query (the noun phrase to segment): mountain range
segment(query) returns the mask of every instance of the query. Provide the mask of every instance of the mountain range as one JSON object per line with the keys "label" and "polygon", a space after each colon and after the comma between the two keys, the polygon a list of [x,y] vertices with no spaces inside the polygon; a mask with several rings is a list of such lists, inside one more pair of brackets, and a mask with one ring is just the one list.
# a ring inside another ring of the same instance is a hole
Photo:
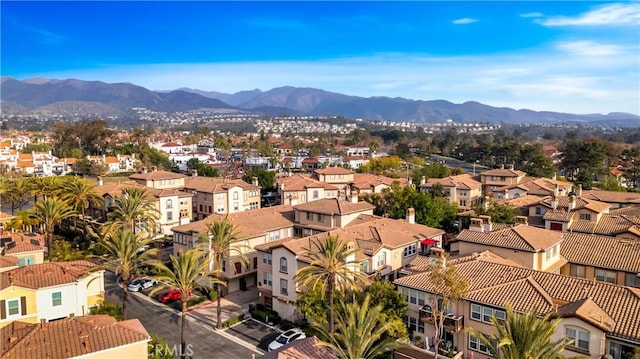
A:
{"label": "mountain range", "polygon": [[96,81],[41,79],[18,80],[4,75],[0,80],[0,106],[3,114],[25,114],[126,116],[131,114],[131,108],[142,107],[155,111],[170,112],[210,109],[260,113],[270,115],[295,115],[338,116],[376,120],[431,123],[440,122],[451,119],[457,122],[474,122],[526,124],[582,123],[608,127],[640,127],[640,117],[632,114],[618,113],[581,115],[546,111],[519,110],[493,107],[473,101],[457,104],[444,100],[411,100],[402,98],[349,96],[313,88],[281,87],[265,91],[257,89],[230,94],[186,88],[167,91],[154,91],[129,83],[107,83]]}

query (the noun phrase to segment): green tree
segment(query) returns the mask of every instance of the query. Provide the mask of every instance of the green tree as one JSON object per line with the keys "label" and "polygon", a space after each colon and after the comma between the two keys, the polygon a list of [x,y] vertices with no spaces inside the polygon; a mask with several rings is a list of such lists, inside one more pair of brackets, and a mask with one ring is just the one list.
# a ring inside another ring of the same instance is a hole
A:
{"label": "green tree", "polygon": [[488,204],[479,204],[475,209],[476,214],[481,215],[489,215],[494,223],[506,223],[510,224],[515,222],[515,218],[517,214],[517,212],[515,208],[507,204],[501,204],[494,201],[489,200]]}
{"label": "green tree", "polygon": [[211,177],[218,177],[218,171],[213,167],[201,162],[197,158],[193,158],[187,161],[187,169],[190,171],[196,170],[198,175],[198,176]]}
{"label": "green tree", "polygon": [[375,305],[370,302],[370,296],[366,295],[361,302],[357,300],[350,302],[340,302],[336,315],[337,332],[328,331],[323,324],[311,323],[327,341],[326,345],[339,355],[340,359],[375,359],[402,346],[398,341],[385,335],[391,330],[392,322],[382,320],[383,305]]}
{"label": "green tree", "polygon": [[258,179],[258,183],[261,188],[266,190],[274,188],[275,180],[275,172],[271,171],[268,171],[260,169],[253,169],[245,174],[242,178],[244,181],[251,184],[252,182],[252,178],[255,177]]}
{"label": "green tree", "polygon": [[29,203],[30,199],[30,188],[28,182],[24,179],[18,178],[3,180],[2,189],[3,187],[2,200],[11,203],[11,214],[13,215],[16,209],[20,210]]}
{"label": "green tree", "polygon": [[86,258],[86,255],[81,251],[77,249],[73,248],[71,243],[65,240],[55,240],[51,249],[49,249],[49,258],[51,261],[58,262],[70,261],[84,259]]}
{"label": "green tree", "polygon": [[604,178],[598,185],[599,188],[603,190],[608,191],[625,192],[626,188],[621,185],[620,182],[615,176],[611,175],[608,175],[604,177]]}
{"label": "green tree", "polygon": [[[297,295],[297,299],[295,303],[296,307],[299,311],[309,322],[313,322],[325,325],[328,323],[328,316],[329,306],[328,299],[323,290],[319,288],[309,289],[302,291]],[[337,300],[342,300],[345,299],[341,297]],[[341,295],[341,293],[337,294]]]}
{"label": "green tree", "polygon": [[532,145],[528,144],[524,145],[521,155],[524,163],[523,170],[529,175],[535,177],[544,177],[551,178],[557,171],[557,169],[553,163],[552,159],[545,155],[542,145],[538,143]]}
{"label": "green tree", "polygon": [[438,355],[438,348],[442,339],[440,336],[441,331],[444,326],[445,317],[458,301],[462,300],[467,293],[469,288],[469,283],[466,277],[461,273],[444,257],[440,257],[431,267],[428,276],[430,284],[435,290],[434,294],[429,302],[434,320],[435,334],[434,343],[435,349],[435,358],[437,359]]}
{"label": "green tree", "polygon": [[155,263],[155,257],[157,254],[157,248],[146,249],[152,243],[152,239],[147,239],[135,234],[129,228],[125,228],[107,236],[103,237],[99,245],[104,248],[107,259],[107,262],[98,267],[102,269],[107,268],[113,270],[115,274],[119,276],[122,287],[122,305],[123,319],[127,318],[128,285],[138,272],[141,266]]}
{"label": "green tree", "polygon": [[173,354],[172,350],[164,339],[159,336],[155,334],[151,334],[151,339],[148,344],[148,359],[173,359]]}
{"label": "green tree", "polygon": [[[188,311],[187,301],[193,290],[199,286],[203,276],[209,273],[208,269],[209,265],[208,257],[201,246],[197,246],[186,251],[180,253],[176,256],[170,254],[170,259],[173,270],[161,263],[157,263],[156,266],[160,274],[156,276],[158,280],[173,288],[177,289],[181,294],[181,307],[180,338],[181,346],[180,357],[186,357],[186,349],[185,330],[186,318]],[[150,296],[163,289],[160,286],[151,291]],[[217,277],[212,277],[213,282],[218,281]]]}
{"label": "green tree", "polygon": [[394,325],[388,327],[387,335],[399,338],[408,338],[407,329],[404,323],[404,318],[406,318],[408,306],[407,302],[393,284],[387,281],[375,281],[362,292],[358,295],[360,302],[364,302],[366,296],[369,296],[371,306],[381,306],[382,309],[379,315],[380,322],[388,322]]}
{"label": "green tree", "polygon": [[116,197],[114,202],[113,211],[108,214],[108,219],[105,225],[106,232],[111,233],[128,229],[135,233],[142,231],[150,235],[155,234],[157,220],[159,219],[158,209],[156,207],[157,202],[147,191],[145,187],[131,187],[124,190],[121,196]]}
{"label": "green tree", "polygon": [[246,264],[248,260],[243,251],[244,247],[237,244],[239,232],[238,228],[226,218],[219,219],[207,224],[207,231],[199,236],[202,244],[207,251],[208,265],[208,270],[215,278],[217,297],[217,303],[216,318],[217,328],[222,328],[221,313],[221,286],[227,286],[220,276],[223,274],[223,262],[225,258],[229,260],[235,256],[241,263]]}
{"label": "green tree", "polygon": [[60,224],[65,219],[75,216],[76,212],[71,207],[69,203],[56,197],[48,197],[41,201],[37,202],[34,208],[35,210],[35,216],[44,227],[47,241],[47,248],[52,248],[55,226]]}
{"label": "green tree", "polygon": [[594,139],[582,140],[569,138],[564,140],[560,148],[562,152],[562,160],[560,168],[569,179],[577,184],[582,184],[584,189],[591,189],[593,182],[597,176],[605,174],[607,170],[606,165],[607,156],[605,146],[600,142]]}
{"label": "green tree", "polygon": [[84,216],[90,204],[97,206],[101,206],[103,199],[96,190],[96,184],[82,178],[72,177],[63,184],[64,190],[64,194],[62,195],[62,199],[67,201],[76,211]]}
{"label": "green tree", "polygon": [[563,358],[561,352],[573,342],[565,336],[557,341],[551,340],[561,319],[551,320],[551,313],[539,319],[536,307],[524,314],[514,312],[511,306],[508,302],[506,308],[506,321],[499,320],[492,314],[491,321],[498,333],[497,335],[488,335],[473,328],[469,328],[470,334],[478,338],[488,349],[493,357],[504,359],[552,359]]}
{"label": "green tree", "polygon": [[348,243],[334,236],[328,236],[323,239],[317,238],[311,241],[311,248],[306,248],[301,260],[310,264],[302,268],[296,273],[295,279],[299,286],[310,290],[321,289],[326,295],[329,301],[329,316],[328,321],[331,334],[335,332],[334,311],[334,300],[336,291],[343,293],[350,290],[363,288],[369,281],[364,272],[359,270],[360,264],[354,258],[359,249],[349,249]]}
{"label": "green tree", "polygon": [[419,184],[423,175],[426,179],[435,178],[442,178],[450,176],[452,174],[450,169],[443,164],[438,162],[434,162],[427,165],[421,167],[414,171],[412,178],[414,182]]}
{"label": "green tree", "polygon": [[107,315],[114,317],[118,321],[123,321],[123,313],[122,308],[118,304],[112,303],[104,302],[97,307],[90,309],[89,314],[94,315],[102,314]]}

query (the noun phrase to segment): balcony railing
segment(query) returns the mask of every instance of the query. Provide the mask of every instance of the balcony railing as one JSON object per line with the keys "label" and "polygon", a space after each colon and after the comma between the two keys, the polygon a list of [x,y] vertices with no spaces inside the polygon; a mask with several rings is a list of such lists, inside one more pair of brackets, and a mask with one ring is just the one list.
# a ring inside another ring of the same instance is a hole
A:
{"label": "balcony railing", "polygon": [[[444,328],[457,332],[463,330],[464,326],[464,317],[459,315],[449,314],[445,314],[444,323],[443,321]],[[419,319],[424,322],[433,323],[435,319],[432,311],[430,306],[424,305],[419,311]]]}

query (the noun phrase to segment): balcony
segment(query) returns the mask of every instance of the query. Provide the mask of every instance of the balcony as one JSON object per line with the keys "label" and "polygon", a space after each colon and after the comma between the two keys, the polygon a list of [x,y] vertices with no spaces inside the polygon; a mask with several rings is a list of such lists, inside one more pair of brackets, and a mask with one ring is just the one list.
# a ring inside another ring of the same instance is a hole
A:
{"label": "balcony", "polygon": [[[446,314],[444,320],[444,328],[456,332],[460,332],[464,327],[464,317],[459,315],[450,314]],[[434,318],[432,310],[430,306],[426,305],[419,309],[419,320],[430,323],[434,323]]]}

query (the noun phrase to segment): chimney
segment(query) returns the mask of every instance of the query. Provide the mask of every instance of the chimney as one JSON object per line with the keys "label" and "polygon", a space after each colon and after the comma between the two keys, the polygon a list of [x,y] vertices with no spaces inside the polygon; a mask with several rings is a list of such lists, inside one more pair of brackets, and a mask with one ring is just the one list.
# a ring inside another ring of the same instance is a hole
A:
{"label": "chimney", "polygon": [[147,167],[145,166],[143,166],[141,170],[141,173],[146,174],[147,172]]}
{"label": "chimney", "polygon": [[519,224],[521,224],[528,225],[528,217],[524,216],[516,216],[515,218],[515,222]]}
{"label": "chimney", "polygon": [[412,177],[409,177],[408,180],[408,185],[411,186],[413,184]]}
{"label": "chimney", "polygon": [[554,195],[552,198],[551,203],[551,207],[553,210],[557,209],[559,203],[558,200],[557,196]]}
{"label": "chimney", "polygon": [[285,190],[285,185],[284,180],[280,185],[280,190],[283,191]]}
{"label": "chimney", "polygon": [[483,220],[479,218],[471,218],[470,222],[469,231],[476,232],[484,232]]}
{"label": "chimney", "polygon": [[581,197],[582,195],[582,184],[578,184],[578,186],[576,192],[576,196]]}
{"label": "chimney", "polygon": [[500,169],[504,169],[504,164],[501,164]]}
{"label": "chimney", "polygon": [[426,183],[426,178],[427,177],[423,176],[421,178],[420,184],[422,185]]}
{"label": "chimney", "polygon": [[510,164],[512,165],[509,165],[509,169],[512,170],[514,170],[514,164]]}
{"label": "chimney", "polygon": [[103,186],[104,182],[103,183],[103,178],[102,176],[98,176],[97,179],[97,185],[99,186]]}
{"label": "chimney", "polygon": [[575,209],[576,205],[576,199],[575,195],[571,195],[568,207],[568,211],[571,211]]}
{"label": "chimney", "polygon": [[552,175],[552,180],[555,181],[557,181],[557,175],[554,171],[553,177]]}
{"label": "chimney", "polygon": [[156,166],[152,166],[152,171],[155,172],[157,171],[157,167]]}
{"label": "chimney", "polygon": [[358,195],[354,193],[354,194],[351,195],[351,203],[358,203],[359,197],[358,199]]}
{"label": "chimney", "polygon": [[491,232],[493,228],[492,229],[492,224],[491,217],[487,215],[480,215],[479,218],[482,219],[483,223],[483,232]]}
{"label": "chimney", "polygon": [[503,198],[505,199],[509,199],[509,191],[510,190],[506,189],[505,188]]}
{"label": "chimney", "polygon": [[192,172],[192,177],[196,177],[198,176],[198,172],[197,169],[193,169]]}
{"label": "chimney", "polygon": [[555,185],[554,192],[554,196],[558,196],[559,194],[559,187],[557,183]]}
{"label": "chimney", "polygon": [[406,212],[406,219],[409,224],[415,224],[415,209],[413,208],[408,208]]}
{"label": "chimney", "polygon": [[489,196],[485,196],[484,199],[483,205],[483,209],[486,211],[488,211],[489,207],[489,203],[490,199]]}
{"label": "chimney", "polygon": [[258,178],[254,176],[253,178],[252,176],[252,185],[256,186],[260,185],[259,184]]}

